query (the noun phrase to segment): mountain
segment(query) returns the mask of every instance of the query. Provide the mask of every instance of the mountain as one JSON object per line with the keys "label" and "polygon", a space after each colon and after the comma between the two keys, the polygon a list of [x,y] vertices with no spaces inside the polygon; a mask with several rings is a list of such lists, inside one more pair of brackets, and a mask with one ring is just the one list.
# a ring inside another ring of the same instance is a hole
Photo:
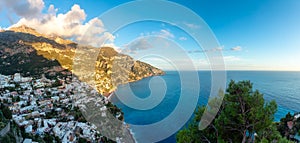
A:
{"label": "mountain", "polygon": [[55,35],[44,35],[29,27],[23,25],[21,26],[12,28],[8,30],[0,32],[0,74],[12,74],[18,72],[24,75],[37,76],[44,74],[47,76],[57,76],[57,74],[70,74],[71,72],[80,78],[80,80],[88,82],[92,85],[95,86],[100,93],[105,95],[115,90],[118,85],[142,79],[146,77],[165,74],[163,71],[146,63],[134,60],[133,58],[127,55],[119,53],[110,47],[95,48],[90,46],[82,46],[74,42],[67,40]]}
{"label": "mountain", "polygon": [[70,40],[66,40],[58,36],[54,35],[46,35],[39,33],[34,29],[26,26],[27,25],[22,25],[18,27],[11,27],[10,29],[11,31],[25,33],[37,36],[38,37],[43,37],[53,40],[58,43],[61,44],[67,45],[70,44],[76,44]]}
{"label": "mountain", "polygon": [[33,76],[40,75],[44,73],[52,74],[51,73],[52,70],[54,73],[64,71],[64,68],[62,68],[57,60],[53,59],[54,60],[49,60],[37,53],[39,52],[30,43],[42,42],[46,42],[56,46],[57,47],[63,46],[58,44],[57,43],[46,38],[41,37],[37,37],[33,35],[25,33],[18,33],[10,31],[5,31],[0,33],[0,73],[3,74],[10,75],[19,72],[26,76]]}

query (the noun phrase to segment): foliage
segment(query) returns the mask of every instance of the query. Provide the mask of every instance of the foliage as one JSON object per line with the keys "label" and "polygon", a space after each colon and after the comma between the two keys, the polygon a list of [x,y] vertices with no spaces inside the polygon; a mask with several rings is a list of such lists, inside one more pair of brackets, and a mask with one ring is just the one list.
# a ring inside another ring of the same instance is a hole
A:
{"label": "foliage", "polygon": [[[231,81],[228,86],[222,105],[216,117],[212,122],[206,129],[202,130],[198,130],[198,125],[204,111],[205,107],[200,107],[196,110],[194,119],[192,121],[188,126],[188,127],[180,131],[179,132],[176,137],[178,142],[247,142],[255,138],[259,142],[273,141],[277,141],[281,139],[280,133],[276,130],[276,126],[273,122],[275,113],[277,109],[277,105],[275,101],[265,103],[263,96],[259,91],[252,89],[252,83],[249,81],[238,81],[240,82]],[[221,100],[210,100],[208,105],[211,107],[215,101],[216,102]]]}
{"label": "foliage", "polygon": [[54,138],[55,140],[54,136],[47,134],[46,133],[43,139],[46,143],[53,143]]}
{"label": "foliage", "polygon": [[87,139],[83,138],[79,138],[78,143],[87,143]]}
{"label": "foliage", "polygon": [[13,122],[11,122],[10,127],[10,128],[9,132],[5,135],[1,137],[0,138],[0,142],[3,143],[13,143],[17,142],[17,139],[20,139],[21,135],[20,134],[20,130],[17,125]]}
{"label": "foliage", "polygon": [[217,133],[213,124],[209,125],[210,126],[203,130],[199,130],[198,128],[199,122],[204,112],[205,108],[206,107],[202,106],[200,108],[199,106],[195,113],[195,116],[191,122],[188,126],[188,127],[184,129],[179,132],[178,133],[176,137],[178,143],[185,143],[202,142],[206,142],[215,141],[217,140],[216,136]]}
{"label": "foliage", "polygon": [[0,104],[0,108],[2,112],[4,117],[7,119],[12,119],[12,113],[9,109],[8,107],[3,104]]}
{"label": "foliage", "polygon": [[114,105],[110,102],[108,102],[105,106],[107,107],[109,112],[113,115],[116,116],[117,114],[121,114],[121,115],[118,119],[122,121],[124,119],[123,115],[124,117],[124,113],[120,110],[122,109],[120,109],[115,105]]}
{"label": "foliage", "polygon": [[52,82],[52,87],[57,87],[62,85],[58,79],[57,78],[53,84]]}
{"label": "foliage", "polygon": [[[294,117],[289,111],[283,119],[282,117],[280,121],[277,125],[277,129],[283,137],[285,137],[290,140],[293,140],[293,136],[297,134],[297,132],[300,136],[299,132],[300,134],[300,118],[296,119]],[[288,126],[288,122],[291,122],[293,125],[291,129]]]}

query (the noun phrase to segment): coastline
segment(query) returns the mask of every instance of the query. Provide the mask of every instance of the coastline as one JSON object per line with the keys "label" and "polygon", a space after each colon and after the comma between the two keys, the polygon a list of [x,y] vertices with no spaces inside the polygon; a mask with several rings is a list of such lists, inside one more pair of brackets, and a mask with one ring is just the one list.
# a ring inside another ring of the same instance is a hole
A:
{"label": "coastline", "polygon": [[[131,129],[129,124],[125,122],[125,117],[123,117],[123,122],[124,126],[129,134],[130,134],[131,140],[135,142],[133,143],[137,143],[137,141],[135,137],[135,134],[132,129]],[[111,100],[112,96],[116,95],[113,93],[116,91],[114,91],[112,92],[106,97],[111,103],[115,105]],[[121,111],[123,110],[118,107]]]}
{"label": "coastline", "polygon": [[[125,117],[123,117],[123,119],[124,125],[127,130],[129,133],[131,137],[131,141],[132,140],[136,143],[137,143],[137,141],[135,137],[135,134],[132,129],[131,129],[129,124],[125,122]],[[162,76],[166,75],[166,73],[164,70],[162,74],[152,75],[145,77],[142,78],[137,80],[131,80],[126,83],[125,84],[131,83],[143,80],[144,79],[156,76]],[[115,103],[113,103],[111,99],[112,99],[113,96],[115,96],[115,91],[119,88],[117,87],[116,89],[112,91],[106,96],[103,97],[105,97],[113,104],[115,105]],[[120,109],[121,111],[123,110],[121,109]],[[119,84],[122,85],[123,85],[123,84]]]}
{"label": "coastline", "polygon": [[[290,82],[289,78],[294,78],[295,76],[285,72],[278,74],[278,72],[272,72],[268,73],[266,78],[270,79],[272,83],[267,83],[261,78],[266,76],[266,72],[239,72],[233,71],[235,72],[229,71],[228,73],[230,78],[234,80],[249,79],[255,83],[254,87],[260,90],[264,94],[264,98],[267,102],[277,98],[276,103],[277,101],[278,107],[278,111],[275,113],[273,122],[278,122],[282,118],[289,112],[294,113],[300,111],[299,104],[299,97],[295,97],[293,93],[299,93],[299,90],[292,90],[294,91],[286,95],[286,97],[295,98],[296,98],[293,102],[289,102],[285,97],[279,96],[285,93],[283,90],[274,90],[274,84],[278,86],[283,85],[287,85],[284,83]],[[123,108],[124,104],[114,101],[115,97],[111,96],[110,98],[114,103],[120,105],[117,107],[122,107],[125,115],[132,113],[130,108]],[[201,74],[200,80],[205,81],[209,79],[211,75],[207,70],[207,72],[199,71],[199,75]],[[127,122],[134,123],[139,120],[140,114],[135,115],[130,115],[130,119],[125,117]],[[198,104],[201,104],[205,97],[208,97],[210,92],[203,89]],[[177,75],[172,73],[174,72],[170,72],[165,79],[171,83],[175,82],[173,77]],[[140,85],[146,85],[144,81],[138,82],[137,86],[133,86],[131,90],[135,90],[135,88],[143,88],[145,87]],[[140,140],[139,136],[140,136],[138,132],[134,133],[135,129],[134,131],[130,133],[138,139],[136,140]],[[163,141],[166,142],[171,141],[175,141],[175,138],[171,137]],[[211,87],[209,85],[205,86],[203,83],[202,89]],[[283,89],[290,89],[290,86],[282,86]],[[136,92],[136,94],[148,94],[143,92]],[[293,89],[298,89],[295,88],[297,84],[293,84]],[[151,122],[152,117],[146,120]],[[279,78],[282,80],[278,83]],[[299,78],[298,74],[294,74]],[[118,89],[122,88],[120,85]],[[142,124],[144,120],[140,122]],[[274,91],[274,93],[269,91]],[[174,99],[173,97],[170,101]],[[298,79],[297,82],[298,84]]]}
{"label": "coastline", "polygon": [[127,123],[125,124],[129,126],[126,127],[128,131],[130,133],[131,139],[135,142],[133,143],[137,143],[137,141],[135,137],[135,134],[128,124]]}

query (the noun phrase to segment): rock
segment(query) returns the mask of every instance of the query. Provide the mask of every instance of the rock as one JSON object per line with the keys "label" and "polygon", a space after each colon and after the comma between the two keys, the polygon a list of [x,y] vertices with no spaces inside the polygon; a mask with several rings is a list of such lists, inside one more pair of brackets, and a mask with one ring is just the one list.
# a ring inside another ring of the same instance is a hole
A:
{"label": "rock", "polygon": [[[88,46],[80,46],[76,43],[54,35],[50,36],[44,35],[39,33],[32,28],[23,25],[19,27],[14,27],[7,31],[0,32],[0,74],[12,74],[19,72],[24,75],[31,76],[45,74],[50,76],[53,75],[53,71],[58,72],[72,72],[82,80],[88,82],[93,81],[93,83],[99,92],[104,95],[107,95],[116,89],[118,85],[143,79],[150,76],[163,75],[163,71],[144,62],[134,60],[132,57],[119,53],[111,47],[106,47],[96,48]],[[75,60],[77,65],[80,65],[80,70],[77,69],[73,70]],[[98,58],[92,59],[93,55]]]}

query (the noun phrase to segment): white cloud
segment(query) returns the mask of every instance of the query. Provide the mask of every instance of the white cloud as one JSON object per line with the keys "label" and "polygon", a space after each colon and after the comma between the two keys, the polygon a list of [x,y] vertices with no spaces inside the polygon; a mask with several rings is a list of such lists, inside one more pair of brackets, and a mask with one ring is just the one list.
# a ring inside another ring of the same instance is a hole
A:
{"label": "white cloud", "polygon": [[234,56],[224,56],[223,58],[225,62],[231,62],[240,61],[242,60],[238,57]]}
{"label": "white cloud", "polygon": [[224,51],[241,51],[242,49],[242,47],[240,46],[238,46],[228,49],[229,48],[225,49],[224,46],[221,46],[219,47],[208,50],[192,50],[187,52],[190,53],[200,53],[209,52]]}
{"label": "white cloud", "polygon": [[179,37],[179,40],[184,41],[188,39],[185,37]]}
{"label": "white cloud", "polygon": [[241,51],[242,49],[242,47],[241,46],[237,46],[230,49],[233,51]]}
{"label": "white cloud", "polygon": [[191,29],[196,29],[200,28],[200,25],[195,24],[191,23],[186,23],[186,22],[183,24]]}
{"label": "white cloud", "polygon": [[159,31],[151,31],[153,32],[140,33],[140,37],[151,36],[157,36],[165,38],[175,38],[175,35],[168,30],[166,29],[162,29]]}
{"label": "white cloud", "polygon": [[221,47],[214,48],[213,51],[223,51],[224,50],[224,46],[219,46]]}
{"label": "white cloud", "polygon": [[151,44],[150,43],[147,38],[148,37],[144,37],[140,38],[128,44],[123,46],[125,48],[123,49],[122,50],[123,53],[128,53],[135,54],[139,51],[141,50],[145,50],[153,48],[153,45]]}
{"label": "white cloud", "polygon": [[48,9],[48,14],[53,15],[55,15],[57,13],[58,9],[54,7],[55,6],[51,4]]}
{"label": "white cloud", "polygon": [[170,31],[164,29],[160,30],[160,32],[158,34],[159,36],[167,38],[174,38],[175,37]]}
{"label": "white cloud", "polygon": [[200,53],[211,52],[215,52],[224,51],[224,46],[220,46],[220,47],[213,48],[208,50],[201,50],[203,49],[199,50],[192,50],[186,52],[190,53]]}
{"label": "white cloud", "polygon": [[71,39],[81,44],[87,45],[98,46],[96,47],[102,46],[104,42],[111,43],[114,41],[115,37],[110,33],[106,31],[102,22],[99,18],[94,18],[86,22],[86,14],[84,10],[80,6],[76,4],[72,6],[71,10],[65,13],[61,13],[57,14],[57,10],[54,5],[50,5],[47,13],[42,13],[42,9],[44,8],[44,2],[41,0],[28,0],[28,5],[32,11],[37,12],[36,15],[26,16],[28,14],[20,15],[16,12],[21,18],[17,23],[11,26],[12,27],[23,25],[26,25],[35,29],[39,32],[47,35],[51,35],[62,36],[60,37]]}
{"label": "white cloud", "polygon": [[209,65],[209,61],[206,59],[199,59],[193,62],[200,64],[201,65]]}
{"label": "white cloud", "polygon": [[17,15],[18,16],[26,18],[31,18],[39,16],[44,7],[44,3],[43,0],[4,0],[0,2],[0,5],[8,9],[8,10],[10,14],[13,13]]}

